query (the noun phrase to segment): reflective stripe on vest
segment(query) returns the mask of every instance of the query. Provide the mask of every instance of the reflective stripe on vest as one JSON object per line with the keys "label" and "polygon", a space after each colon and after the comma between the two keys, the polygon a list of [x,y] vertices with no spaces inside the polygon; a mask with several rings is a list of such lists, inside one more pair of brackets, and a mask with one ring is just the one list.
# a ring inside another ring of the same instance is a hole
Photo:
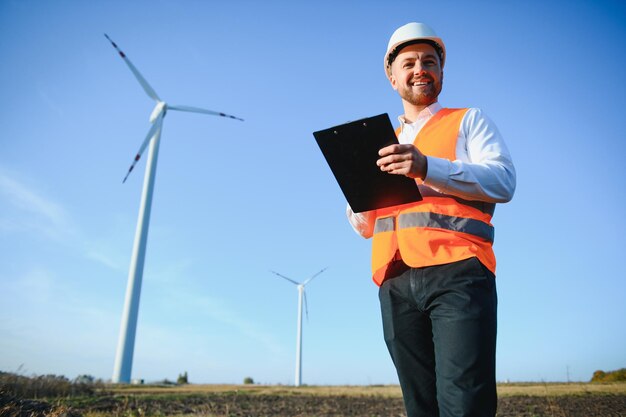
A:
{"label": "reflective stripe on vest", "polygon": [[468,218],[449,216],[435,213],[425,212],[412,212],[401,214],[398,221],[399,229],[414,227],[422,227],[439,228],[473,235],[479,237],[488,242],[493,242],[494,236],[494,227],[479,220]]}
{"label": "reflective stripe on vest", "polygon": [[379,233],[385,232],[394,231],[395,227],[394,228],[395,218],[393,217],[388,217],[384,218],[380,218],[376,219],[374,230],[374,234]]}
{"label": "reflective stripe on vest", "polygon": [[[412,212],[400,214],[398,221],[398,229],[412,228],[413,227],[446,229],[452,231],[470,234],[479,237],[488,242],[493,243],[494,239],[494,228],[490,225],[475,219],[444,215],[442,214],[427,212]],[[375,224],[374,233],[380,233],[394,231],[395,217],[378,218]]]}

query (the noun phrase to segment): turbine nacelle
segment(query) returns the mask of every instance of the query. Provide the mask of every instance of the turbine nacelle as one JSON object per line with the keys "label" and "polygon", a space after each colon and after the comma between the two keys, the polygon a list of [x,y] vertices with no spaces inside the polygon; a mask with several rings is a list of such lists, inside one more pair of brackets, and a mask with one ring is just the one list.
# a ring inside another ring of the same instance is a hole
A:
{"label": "turbine nacelle", "polygon": [[166,103],[162,101],[158,101],[153,110],[150,116],[150,123],[154,123],[157,118],[161,115],[165,116],[167,109],[167,105]]}

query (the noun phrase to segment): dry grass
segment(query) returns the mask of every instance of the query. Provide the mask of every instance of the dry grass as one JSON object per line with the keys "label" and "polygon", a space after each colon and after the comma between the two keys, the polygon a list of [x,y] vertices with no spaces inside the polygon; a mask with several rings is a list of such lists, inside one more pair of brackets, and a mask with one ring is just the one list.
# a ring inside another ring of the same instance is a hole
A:
{"label": "dry grass", "polygon": [[395,385],[351,386],[301,386],[301,387],[277,385],[241,385],[209,384],[205,385],[189,384],[190,385],[173,386],[127,385],[123,386],[115,385],[108,386],[107,390],[115,394],[191,394],[214,393],[243,393],[253,395],[303,395],[330,396],[366,396],[401,397],[400,387]]}
{"label": "dry grass", "polygon": [[63,376],[53,375],[45,375],[29,377],[17,374],[2,372],[0,370],[0,391],[17,397],[34,399],[41,398],[50,398],[74,396],[86,396],[95,395],[95,393],[103,388],[104,384],[100,383],[87,383],[72,381]]}
{"label": "dry grass", "polygon": [[[274,385],[199,385],[191,384],[180,386],[137,386],[133,385],[121,386],[108,386],[107,390],[117,394],[190,394],[213,393],[225,393],[232,392],[262,395],[299,395],[336,396],[378,396],[394,398],[400,398],[402,394],[398,385],[346,386],[303,386],[299,387]],[[552,396],[592,394],[617,394],[626,395],[626,382],[601,384],[597,383],[511,383],[498,385],[498,396],[538,396],[543,397]]]}
{"label": "dry grass", "polygon": [[499,396],[514,396],[518,395],[529,396],[538,396],[542,397],[551,396],[594,394],[615,394],[626,395],[626,382],[619,382],[615,383],[524,383],[498,384],[498,392]]}

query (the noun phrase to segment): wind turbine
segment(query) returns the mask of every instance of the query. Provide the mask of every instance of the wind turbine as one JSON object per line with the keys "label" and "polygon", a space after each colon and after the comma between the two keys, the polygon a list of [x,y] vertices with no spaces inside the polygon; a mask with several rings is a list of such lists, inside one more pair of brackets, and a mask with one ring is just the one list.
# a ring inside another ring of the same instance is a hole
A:
{"label": "wind turbine", "polygon": [[184,105],[168,105],[161,99],[133,64],[106,33],[105,36],[117,51],[144,90],[156,103],[150,117],[151,126],[146,137],[140,147],[123,181],[125,182],[149,144],[149,149],[139,213],[128,278],[125,302],[112,380],[116,383],[126,383],[130,382],[139,303],[149,224],[156,169],[163,120],[168,110],[199,113],[230,118],[243,121],[243,119],[223,113]]}
{"label": "wind turbine", "polygon": [[314,275],[304,281],[305,282],[300,283],[277,272],[271,271],[272,273],[296,285],[298,290],[298,304],[297,327],[296,363],[295,372],[295,387],[301,386],[302,380],[301,372],[302,368],[302,315],[303,297],[307,316],[308,319],[308,308],[306,300],[305,286],[329,267],[326,267]]}

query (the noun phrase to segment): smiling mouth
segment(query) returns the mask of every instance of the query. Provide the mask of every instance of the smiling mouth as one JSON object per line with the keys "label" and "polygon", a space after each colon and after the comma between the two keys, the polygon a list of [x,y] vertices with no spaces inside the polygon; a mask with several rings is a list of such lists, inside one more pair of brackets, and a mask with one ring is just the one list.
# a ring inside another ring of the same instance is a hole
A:
{"label": "smiling mouth", "polygon": [[412,82],[412,86],[426,86],[430,84],[432,82],[430,81],[417,81],[413,83]]}

